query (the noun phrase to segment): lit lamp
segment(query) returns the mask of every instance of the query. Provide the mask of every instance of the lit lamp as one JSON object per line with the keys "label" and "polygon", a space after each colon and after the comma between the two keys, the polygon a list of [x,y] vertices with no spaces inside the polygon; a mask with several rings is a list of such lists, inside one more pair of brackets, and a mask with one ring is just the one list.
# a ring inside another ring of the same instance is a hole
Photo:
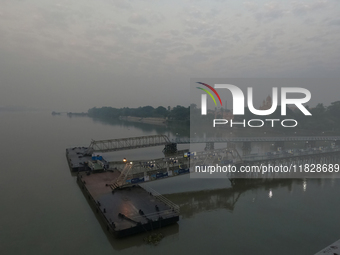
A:
{"label": "lit lamp", "polygon": [[123,158],[123,162],[126,163],[127,161],[127,159],[125,158]]}

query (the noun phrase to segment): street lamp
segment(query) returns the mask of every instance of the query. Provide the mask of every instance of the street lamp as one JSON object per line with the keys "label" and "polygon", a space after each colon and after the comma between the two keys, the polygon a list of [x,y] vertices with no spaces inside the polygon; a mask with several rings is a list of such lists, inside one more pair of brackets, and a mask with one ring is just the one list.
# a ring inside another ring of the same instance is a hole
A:
{"label": "street lamp", "polygon": [[126,163],[127,161],[127,159],[125,158],[123,158],[123,162]]}

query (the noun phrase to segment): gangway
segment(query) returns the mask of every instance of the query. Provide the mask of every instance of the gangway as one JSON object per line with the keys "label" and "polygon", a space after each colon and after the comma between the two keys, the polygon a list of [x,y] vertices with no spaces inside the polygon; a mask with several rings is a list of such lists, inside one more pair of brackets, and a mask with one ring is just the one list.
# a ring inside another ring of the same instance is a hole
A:
{"label": "gangway", "polygon": [[132,168],[132,164],[126,164],[124,168],[121,173],[117,179],[114,183],[109,185],[110,186],[112,190],[114,190],[123,186],[125,183],[129,173],[130,172]]}

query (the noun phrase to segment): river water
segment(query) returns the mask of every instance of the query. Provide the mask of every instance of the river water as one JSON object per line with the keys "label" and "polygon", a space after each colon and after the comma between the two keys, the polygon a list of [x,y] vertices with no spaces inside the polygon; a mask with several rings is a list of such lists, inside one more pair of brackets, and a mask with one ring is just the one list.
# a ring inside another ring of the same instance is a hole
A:
{"label": "river water", "polygon": [[[0,254],[83,254],[200,254],[261,255],[313,254],[340,238],[340,225],[339,221],[340,205],[340,183],[338,179],[279,180],[269,183],[250,183],[242,180],[232,188],[228,180],[193,180],[187,175],[151,183],[151,187],[164,194],[172,201],[181,206],[181,216],[178,224],[160,230],[166,237],[156,246],[145,244],[142,239],[146,234],[138,235],[121,240],[117,240],[107,234],[94,213],[69,170],[65,155],[65,148],[77,146],[89,146],[91,139],[105,139],[160,134],[165,134],[173,137],[184,132],[179,130],[138,124],[125,124],[120,122],[106,123],[86,117],[53,116],[48,112],[0,112],[1,156],[0,199],[1,203],[0,220]],[[161,148],[157,147],[143,151],[126,152],[110,155],[112,159],[127,157],[156,158],[161,157]]]}

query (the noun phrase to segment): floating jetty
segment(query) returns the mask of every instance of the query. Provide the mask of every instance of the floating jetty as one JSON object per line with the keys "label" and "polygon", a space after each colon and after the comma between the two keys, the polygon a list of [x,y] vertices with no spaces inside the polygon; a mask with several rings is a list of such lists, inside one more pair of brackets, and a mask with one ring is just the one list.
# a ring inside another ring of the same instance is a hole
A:
{"label": "floating jetty", "polygon": [[[244,165],[260,165],[267,163],[279,165],[290,164],[301,164],[313,162],[338,162],[340,148],[337,143],[340,143],[340,137],[299,137],[245,138],[205,139],[201,140],[181,139],[173,143],[164,135],[138,137],[92,141],[89,147],[75,147],[66,149],[66,157],[71,171],[77,173],[77,179],[78,183],[94,209],[102,219],[108,231],[118,237],[123,237],[156,229],[178,222],[179,218],[179,207],[163,196],[144,184],[146,182],[190,173],[197,166],[211,166],[218,164],[239,166]],[[259,155],[240,156],[233,143],[224,149],[214,149],[214,142],[243,142],[250,150],[250,142],[277,142],[279,147],[283,147],[283,142],[302,141],[311,144],[319,140],[326,141],[334,141],[330,147],[316,149],[312,148],[296,152],[284,152]],[[94,153],[143,148],[164,145],[163,153],[167,156],[160,159],[131,161],[128,163],[126,159],[121,162],[108,162],[101,156]],[[205,151],[199,152],[177,151],[177,143],[192,143],[206,143]],[[241,176],[232,173],[229,177],[235,186],[234,178],[258,178],[258,173],[245,174],[241,172]],[[270,174],[262,178],[275,178]],[[142,182],[143,186],[138,185]],[[118,170],[123,165],[122,169]]]}
{"label": "floating jetty", "polygon": [[[163,196],[150,188],[146,186],[142,187],[136,184],[145,178],[132,178],[135,176],[130,176],[130,180],[124,170],[132,168],[131,164],[125,164],[125,168],[120,171],[117,169],[110,169],[109,164],[101,155],[96,155],[91,147],[75,147],[66,149],[66,157],[70,168],[72,172],[77,172],[77,180],[79,185],[92,206],[103,221],[108,231],[117,237],[124,237],[135,234],[149,231],[163,227],[171,224],[175,224],[179,219],[179,207]],[[158,178],[164,177],[164,173],[155,173],[154,175]]]}
{"label": "floating jetty", "polygon": [[143,188],[138,185],[134,185],[119,189],[112,189],[112,183],[115,183],[120,174],[118,170],[113,171],[106,171],[99,173],[92,173],[78,172],[77,179],[79,185],[83,191],[105,223],[107,230],[117,237],[124,237],[135,234],[149,231],[163,227],[175,223],[179,220],[179,207],[147,186]]}

